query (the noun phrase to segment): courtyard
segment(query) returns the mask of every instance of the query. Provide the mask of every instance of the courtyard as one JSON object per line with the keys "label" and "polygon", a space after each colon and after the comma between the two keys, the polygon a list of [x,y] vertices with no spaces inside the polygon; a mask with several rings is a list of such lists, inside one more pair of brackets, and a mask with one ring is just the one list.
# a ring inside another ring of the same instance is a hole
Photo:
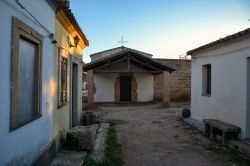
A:
{"label": "courtyard", "polygon": [[188,125],[182,121],[181,112],[183,107],[189,108],[189,103],[172,103],[171,108],[165,108],[159,103],[150,103],[152,104],[123,105],[114,105],[112,104],[98,105],[95,111],[98,117],[113,124],[117,132],[118,141],[121,145],[121,151],[116,153],[122,157],[125,166],[185,166],[212,166],[245,165],[249,165],[250,161],[247,157],[233,150],[208,139],[199,131]]}

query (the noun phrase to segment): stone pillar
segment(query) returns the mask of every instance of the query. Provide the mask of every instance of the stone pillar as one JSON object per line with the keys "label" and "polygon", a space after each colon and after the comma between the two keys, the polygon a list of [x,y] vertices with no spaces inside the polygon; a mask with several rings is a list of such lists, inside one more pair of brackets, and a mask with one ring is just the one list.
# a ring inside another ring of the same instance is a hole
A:
{"label": "stone pillar", "polygon": [[131,102],[132,102],[136,103],[137,101],[137,84],[135,76],[132,76],[131,80],[132,78],[131,83]]}
{"label": "stone pillar", "polygon": [[163,80],[162,78],[163,84],[162,82],[163,88],[162,94],[163,96],[163,106],[168,107],[170,107],[170,88],[171,74],[167,71],[163,71]]}
{"label": "stone pillar", "polygon": [[115,87],[114,91],[115,95],[114,93],[115,98],[115,102],[120,102],[120,77],[116,77],[115,83]]}
{"label": "stone pillar", "polygon": [[94,74],[93,70],[88,70],[87,73],[87,88],[88,92],[87,105],[88,109],[93,109],[94,107]]}

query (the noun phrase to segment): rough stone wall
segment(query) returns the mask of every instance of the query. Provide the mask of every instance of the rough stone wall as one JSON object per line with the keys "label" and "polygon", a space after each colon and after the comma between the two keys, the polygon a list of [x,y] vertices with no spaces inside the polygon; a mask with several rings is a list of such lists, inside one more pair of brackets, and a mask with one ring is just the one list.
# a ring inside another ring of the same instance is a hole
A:
{"label": "rough stone wall", "polygon": [[[170,93],[170,97],[171,101],[188,101],[190,100],[191,92],[191,60],[170,59],[169,59],[153,59],[156,61],[164,65],[166,65],[174,69],[175,69],[175,71],[171,73],[171,78],[170,89],[171,87]],[[162,74],[156,74],[158,75],[154,75],[154,100],[159,101],[163,100],[162,99],[163,84],[162,83]]]}

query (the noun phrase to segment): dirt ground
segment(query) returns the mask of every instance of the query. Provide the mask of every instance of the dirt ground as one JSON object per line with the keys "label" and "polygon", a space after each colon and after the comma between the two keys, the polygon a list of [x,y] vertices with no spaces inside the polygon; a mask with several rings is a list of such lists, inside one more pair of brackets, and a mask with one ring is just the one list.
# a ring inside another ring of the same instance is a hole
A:
{"label": "dirt ground", "polygon": [[243,165],[239,163],[230,161],[230,156],[221,153],[217,153],[207,147],[212,141],[203,136],[200,132],[183,122],[181,118],[181,110],[185,107],[190,107],[184,103],[179,104],[173,103],[171,108],[165,108],[160,104],[130,105],[102,105],[98,106],[96,113],[105,120],[114,123],[118,134],[118,140],[122,145],[122,156],[125,166],[220,166]]}

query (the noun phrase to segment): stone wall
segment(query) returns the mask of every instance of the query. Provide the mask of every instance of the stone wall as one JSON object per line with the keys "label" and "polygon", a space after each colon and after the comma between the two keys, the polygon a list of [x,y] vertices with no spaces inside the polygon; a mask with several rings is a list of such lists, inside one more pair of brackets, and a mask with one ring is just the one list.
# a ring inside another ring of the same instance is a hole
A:
{"label": "stone wall", "polygon": [[[171,88],[170,93],[170,97],[171,101],[188,101],[190,100],[191,92],[191,62],[190,60],[170,59],[153,59],[156,61],[162,64],[170,67],[174,69],[175,69],[175,71],[171,73],[171,80],[170,86]],[[154,100],[157,101],[162,101],[162,93],[163,89],[162,80],[162,74],[156,74],[158,75],[154,75]]]}

